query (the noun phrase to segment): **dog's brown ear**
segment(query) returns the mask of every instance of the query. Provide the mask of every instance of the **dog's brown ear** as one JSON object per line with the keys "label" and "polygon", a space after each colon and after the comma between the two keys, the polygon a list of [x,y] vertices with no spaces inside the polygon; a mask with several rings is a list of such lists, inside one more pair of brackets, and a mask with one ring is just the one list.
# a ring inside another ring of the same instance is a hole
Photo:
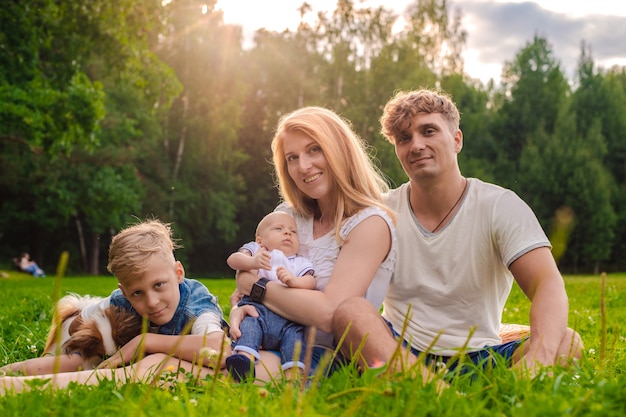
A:
{"label": "dog's brown ear", "polygon": [[64,352],[69,353],[77,352],[86,360],[93,357],[97,357],[104,358],[106,354],[102,340],[102,336],[95,323],[90,321],[83,324],[79,329],[75,331],[67,342],[63,346]]}
{"label": "dog's brown ear", "polygon": [[141,334],[142,328],[142,317],[137,314],[135,314],[121,308],[116,308],[110,307],[105,312],[112,325],[112,337],[115,343],[118,348],[126,344],[137,335]]}
{"label": "dog's brown ear", "polygon": [[80,314],[72,320],[68,329],[68,332],[70,336],[74,334],[83,324],[84,322],[82,317]]}

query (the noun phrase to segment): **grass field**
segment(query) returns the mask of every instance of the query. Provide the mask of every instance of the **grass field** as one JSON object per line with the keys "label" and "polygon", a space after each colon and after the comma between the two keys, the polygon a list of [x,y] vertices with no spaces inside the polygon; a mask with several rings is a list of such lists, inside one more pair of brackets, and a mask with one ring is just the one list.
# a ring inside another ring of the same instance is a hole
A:
{"label": "grass field", "polygon": [[[454,379],[449,388],[438,395],[435,383],[425,384],[407,374],[391,377],[371,372],[359,375],[349,366],[303,391],[281,382],[262,386],[231,383],[228,379],[220,377],[199,381],[175,384],[169,387],[135,383],[120,386],[107,380],[96,386],[73,385],[63,391],[44,388],[20,394],[8,394],[0,398],[0,416],[197,416],[483,416],[626,416],[626,335],[619,324],[626,322],[626,273],[606,276],[605,284],[600,276],[567,276],[565,280],[570,302],[570,325],[580,333],[585,343],[584,358],[571,369],[547,369],[534,379],[523,378],[508,369],[500,368]],[[50,322],[55,284],[52,278],[36,279],[23,274],[11,273],[9,278],[0,279],[0,365],[36,356],[41,353]],[[62,280],[58,290],[61,295],[67,292],[107,296],[117,285],[113,277],[70,277]],[[528,324],[529,303],[516,285],[505,309],[503,321]],[[228,297],[234,287],[233,279],[200,279],[217,297],[228,315]]]}

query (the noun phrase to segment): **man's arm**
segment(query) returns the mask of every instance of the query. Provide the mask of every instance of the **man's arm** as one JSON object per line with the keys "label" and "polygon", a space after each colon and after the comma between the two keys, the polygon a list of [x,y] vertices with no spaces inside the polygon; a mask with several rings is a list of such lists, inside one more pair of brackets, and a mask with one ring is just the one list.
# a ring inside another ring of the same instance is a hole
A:
{"label": "man's arm", "polygon": [[532,369],[536,366],[536,362],[547,366],[556,364],[561,353],[561,346],[567,332],[568,314],[568,299],[565,289],[563,279],[557,267],[549,248],[543,247],[533,250],[522,256],[511,264],[510,269],[519,285],[531,302],[530,316],[531,336],[520,362]]}

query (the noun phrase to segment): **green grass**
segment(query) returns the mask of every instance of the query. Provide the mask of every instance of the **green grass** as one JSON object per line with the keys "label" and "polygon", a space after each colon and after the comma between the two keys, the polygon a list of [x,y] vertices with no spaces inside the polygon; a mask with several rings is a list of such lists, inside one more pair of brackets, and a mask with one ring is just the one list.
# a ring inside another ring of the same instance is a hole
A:
{"label": "green grass", "polygon": [[[225,378],[210,378],[204,381],[173,384],[169,387],[134,383],[119,386],[107,380],[96,386],[73,385],[63,390],[42,389],[20,394],[10,394],[0,398],[0,416],[7,416],[182,416],[507,416],[623,416],[626,412],[626,363],[624,333],[619,324],[626,322],[626,273],[607,276],[603,299],[601,278],[597,276],[567,276],[566,283],[570,304],[570,325],[580,333],[585,343],[585,355],[578,365],[567,370],[559,368],[546,370],[534,379],[522,378],[504,367],[455,379],[448,390],[437,396],[434,383],[423,385],[420,380],[407,375],[391,378],[369,371],[360,376],[349,366],[302,392],[283,382],[262,386],[232,384]],[[51,317],[54,282],[51,278],[37,279],[21,274],[11,274],[9,278],[0,279],[0,365],[41,354]],[[116,280],[110,277],[64,278],[59,291],[106,296],[116,287]],[[529,303],[516,285],[507,304],[503,321],[528,324]],[[217,297],[228,315],[228,298],[234,286],[233,279],[201,279]],[[603,300],[606,314],[601,314]]]}

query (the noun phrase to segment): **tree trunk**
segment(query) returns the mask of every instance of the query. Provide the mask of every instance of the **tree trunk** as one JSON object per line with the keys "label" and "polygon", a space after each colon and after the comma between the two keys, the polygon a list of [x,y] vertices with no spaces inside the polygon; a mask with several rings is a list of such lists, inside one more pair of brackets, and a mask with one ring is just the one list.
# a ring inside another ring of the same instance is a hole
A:
{"label": "tree trunk", "polygon": [[97,234],[93,234],[92,239],[91,246],[90,263],[89,274],[94,276],[99,274],[99,263],[100,241],[100,235]]}
{"label": "tree trunk", "polygon": [[[177,179],[182,159],[185,144],[187,129],[188,98],[186,94],[182,99],[183,104],[182,125],[183,125],[180,136],[174,167],[173,169],[171,182],[173,187]],[[173,218],[174,198],[173,194],[176,188],[172,188],[172,193],[170,201],[169,210],[169,215],[170,219]]]}
{"label": "tree trunk", "polygon": [[81,259],[84,271],[88,273],[88,263],[86,247],[82,225],[82,224],[78,216],[76,216],[75,219],[78,234],[80,251],[81,253]]}

